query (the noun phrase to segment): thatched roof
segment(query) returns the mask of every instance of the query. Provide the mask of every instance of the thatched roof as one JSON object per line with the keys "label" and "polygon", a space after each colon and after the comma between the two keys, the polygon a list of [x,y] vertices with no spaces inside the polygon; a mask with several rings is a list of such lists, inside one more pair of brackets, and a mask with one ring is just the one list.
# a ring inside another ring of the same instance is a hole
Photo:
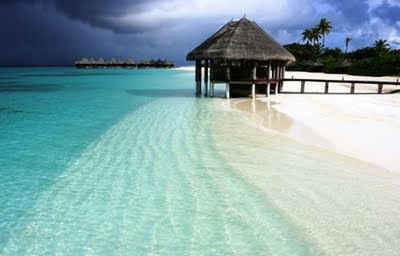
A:
{"label": "thatched roof", "polygon": [[113,58],[107,63],[111,65],[116,65],[117,64],[117,60],[114,58]]}
{"label": "thatched roof", "polygon": [[149,65],[152,63],[148,60],[142,60],[138,63],[141,65]]}
{"label": "thatched roof", "polygon": [[89,60],[87,58],[83,58],[75,62],[76,65],[85,65],[89,63]]}
{"label": "thatched roof", "polygon": [[106,64],[105,63],[104,59],[100,57],[97,61],[97,64],[102,65]]}
{"label": "thatched roof", "polygon": [[340,65],[340,67],[342,67],[346,68],[352,66],[352,63],[347,59],[345,59]]}
{"label": "thatched roof", "polygon": [[127,65],[135,65],[136,64],[132,59],[128,59],[125,63]]}
{"label": "thatched roof", "polygon": [[324,65],[324,64],[318,61],[315,61],[309,60],[304,63],[309,66],[319,67],[323,67]]}
{"label": "thatched roof", "polygon": [[246,60],[267,61],[273,60],[290,61],[295,61],[295,57],[285,49],[260,27],[255,23],[244,17],[238,21],[230,21],[218,31],[187,55],[187,60],[208,59]]}

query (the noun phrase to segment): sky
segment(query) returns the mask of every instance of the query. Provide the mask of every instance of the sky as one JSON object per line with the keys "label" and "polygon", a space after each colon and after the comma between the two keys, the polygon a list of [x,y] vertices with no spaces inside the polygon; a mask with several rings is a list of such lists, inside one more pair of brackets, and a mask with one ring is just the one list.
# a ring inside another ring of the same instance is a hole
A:
{"label": "sky", "polygon": [[372,45],[376,39],[386,39],[392,48],[400,48],[400,0],[235,0],[0,0],[0,66],[29,65],[72,65],[75,60],[84,57],[103,58],[108,59],[114,57],[123,59],[132,58],[136,60],[151,58],[169,59],[180,65],[192,64],[186,61],[186,54],[232,19],[237,20],[244,16],[256,22],[282,44],[301,42],[301,34],[304,29],[311,27],[324,17],[332,22],[333,29],[326,39],[326,46],[344,48],[344,40],[347,36],[353,39],[350,44],[350,50]]}

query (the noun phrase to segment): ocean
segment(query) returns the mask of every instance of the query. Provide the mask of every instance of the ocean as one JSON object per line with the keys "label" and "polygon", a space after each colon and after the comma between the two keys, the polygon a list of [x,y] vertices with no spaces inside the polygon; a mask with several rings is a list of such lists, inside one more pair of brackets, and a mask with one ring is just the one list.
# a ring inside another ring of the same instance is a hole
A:
{"label": "ocean", "polygon": [[[400,179],[399,175],[353,159],[311,146],[300,144],[279,133],[260,128],[241,114],[224,107],[225,98],[194,98],[194,71],[179,69],[98,69],[86,70],[69,67],[61,68],[0,68],[0,255],[355,255],[397,255],[400,251]],[[223,91],[217,91],[217,96],[223,96]]]}

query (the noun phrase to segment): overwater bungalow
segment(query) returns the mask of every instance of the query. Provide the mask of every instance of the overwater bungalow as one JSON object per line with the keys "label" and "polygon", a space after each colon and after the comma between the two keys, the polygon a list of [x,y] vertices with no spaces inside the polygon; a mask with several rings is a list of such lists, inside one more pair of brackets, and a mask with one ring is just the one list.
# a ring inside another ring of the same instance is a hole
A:
{"label": "overwater bungalow", "polygon": [[137,66],[135,62],[131,59],[128,59],[125,63],[125,67],[130,68],[135,68]]}
{"label": "overwater bungalow", "polygon": [[[201,68],[204,67],[205,95],[214,96],[214,84],[219,83],[226,84],[226,97],[237,96],[252,96],[254,99],[257,93],[269,95],[271,91],[276,93],[282,85],[281,81],[284,77],[285,68],[289,62],[295,62],[295,57],[277,42],[271,36],[255,23],[244,17],[238,21],[230,21],[214,34],[187,55],[187,60],[196,61],[196,73],[195,77],[196,85],[196,95],[201,95]],[[211,84],[209,93],[208,84],[209,79]]]}

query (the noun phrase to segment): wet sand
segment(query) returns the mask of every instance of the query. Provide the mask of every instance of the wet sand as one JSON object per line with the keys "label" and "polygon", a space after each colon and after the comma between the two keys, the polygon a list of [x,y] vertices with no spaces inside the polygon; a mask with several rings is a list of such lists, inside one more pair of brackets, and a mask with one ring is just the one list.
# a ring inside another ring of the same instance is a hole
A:
{"label": "wet sand", "polygon": [[[258,95],[256,100],[246,99],[231,99],[223,103],[225,106],[243,113],[245,118],[252,122],[260,128],[269,129],[287,136],[302,143],[309,144],[344,155],[377,165],[391,171],[400,172],[400,161],[397,156],[400,151],[400,94],[369,94],[377,90],[377,85],[356,85],[356,90],[359,94],[352,95],[346,94],[349,90],[349,84],[332,84],[329,90],[337,94],[312,94],[316,92],[322,92],[324,88],[323,83],[306,85],[306,94],[285,94],[271,95],[269,99],[262,95]],[[330,75],[318,73],[292,72],[287,72],[285,77],[304,78],[358,80],[396,81],[394,77],[388,77],[377,78],[373,77],[361,77],[342,75]],[[284,84],[283,91],[288,92],[300,91],[300,82],[290,82]],[[394,86],[386,86],[383,90],[387,92],[399,89]]]}

